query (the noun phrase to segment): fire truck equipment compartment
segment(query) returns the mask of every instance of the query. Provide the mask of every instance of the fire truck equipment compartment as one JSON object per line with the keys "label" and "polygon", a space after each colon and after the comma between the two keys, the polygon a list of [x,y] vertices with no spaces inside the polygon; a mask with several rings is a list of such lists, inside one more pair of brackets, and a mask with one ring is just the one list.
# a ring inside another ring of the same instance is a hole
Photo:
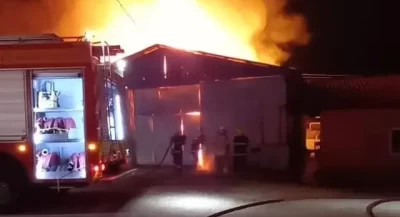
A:
{"label": "fire truck equipment compartment", "polygon": [[79,75],[79,69],[77,72],[68,74],[64,73],[49,72],[43,73],[34,73],[34,78],[32,83],[33,121],[34,133],[33,137],[34,143],[35,162],[36,166],[35,171],[35,178],[41,180],[64,179],[85,179],[87,176],[87,171],[85,167],[86,150],[84,114],[84,97],[83,80]]}

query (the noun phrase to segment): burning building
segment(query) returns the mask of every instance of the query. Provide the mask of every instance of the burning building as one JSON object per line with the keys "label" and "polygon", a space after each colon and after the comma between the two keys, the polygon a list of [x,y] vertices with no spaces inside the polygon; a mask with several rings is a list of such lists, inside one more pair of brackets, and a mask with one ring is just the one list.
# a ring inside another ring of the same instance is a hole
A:
{"label": "burning building", "polygon": [[[307,159],[305,150],[309,151],[317,160],[321,171],[388,171],[398,168],[396,138],[398,102],[399,87],[395,84],[399,77],[381,77],[363,78],[355,76],[314,75],[304,74],[291,69],[200,52],[188,51],[161,45],[155,45],[125,58],[126,64],[124,75],[128,88],[133,90],[132,97],[135,107],[132,122],[135,126],[135,138],[137,142],[137,160],[139,164],[155,164],[160,161],[168,145],[169,139],[174,131],[181,130],[188,136],[188,144],[196,136],[203,134],[210,140],[220,126],[226,127],[230,133],[231,140],[236,128],[242,128],[251,139],[251,149],[258,150],[249,154],[249,164],[265,168],[285,170],[300,164]],[[185,151],[185,164],[192,164],[191,151]],[[376,133],[362,127],[364,124],[373,125]],[[378,123],[377,114],[382,114],[385,118]],[[346,160],[337,161],[338,156],[347,156]],[[363,138],[377,136],[365,143]],[[164,163],[171,164],[169,155]],[[375,166],[367,162],[377,162]],[[357,147],[354,151],[349,147]]]}
{"label": "burning building", "polygon": [[[301,138],[301,131],[294,126],[301,124],[298,116],[301,94],[302,79],[301,74],[291,69],[232,58],[201,52],[196,52],[177,49],[161,45],[155,45],[140,52],[125,58],[126,64],[124,74],[128,89],[133,89],[135,137],[137,144],[137,163],[142,164],[157,164],[162,158],[168,146],[170,136],[176,131],[180,130],[184,132],[188,139],[187,144],[193,139],[201,134],[205,135],[205,147],[209,146],[219,126],[223,126],[229,131],[229,139],[232,140],[236,128],[241,128],[252,140],[251,149],[256,151],[250,153],[250,164],[271,169],[288,169],[291,163],[300,157],[295,155],[302,146],[301,139],[288,139],[290,138]],[[188,149],[184,157],[184,164],[192,164],[193,160]],[[171,159],[168,155],[164,163],[171,164]]]}

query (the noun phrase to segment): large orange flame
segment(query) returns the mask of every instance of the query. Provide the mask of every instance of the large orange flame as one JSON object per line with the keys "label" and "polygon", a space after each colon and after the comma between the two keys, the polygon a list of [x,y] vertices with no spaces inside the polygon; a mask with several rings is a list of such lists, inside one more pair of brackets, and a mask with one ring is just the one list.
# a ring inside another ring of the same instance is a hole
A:
{"label": "large orange flame", "polygon": [[[116,0],[37,0],[29,3],[29,8],[24,7],[25,3],[10,3],[10,1],[0,0],[11,9],[0,15],[0,26],[10,26],[11,33],[28,33],[27,31],[55,32],[60,35],[75,35],[82,34],[87,30],[93,30],[99,40],[106,40],[110,43],[122,45],[128,54],[132,53],[157,43],[161,43],[179,48],[203,51],[278,65],[289,58],[290,52],[287,45],[306,45],[309,39],[306,23],[301,15],[288,15],[284,13],[285,0],[120,0],[136,22],[132,22]],[[5,22],[8,20],[14,20],[12,26]],[[281,45],[285,45],[285,49],[281,49]],[[30,14],[24,18],[23,14]],[[4,28],[0,32],[5,32]]]}

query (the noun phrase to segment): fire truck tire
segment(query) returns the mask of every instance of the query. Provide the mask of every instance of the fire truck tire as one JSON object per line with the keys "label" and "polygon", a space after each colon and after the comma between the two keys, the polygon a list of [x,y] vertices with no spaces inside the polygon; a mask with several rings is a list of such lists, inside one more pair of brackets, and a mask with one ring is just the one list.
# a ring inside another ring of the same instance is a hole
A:
{"label": "fire truck tire", "polygon": [[112,163],[114,164],[109,164],[108,168],[108,172],[113,173],[118,173],[120,170],[120,164],[118,163]]}
{"label": "fire truck tire", "polygon": [[17,211],[19,207],[23,194],[27,192],[29,185],[28,179],[26,177],[25,171],[23,167],[19,165],[17,161],[5,158],[0,160],[0,171],[2,171],[0,174],[0,213],[2,214],[13,213]]}

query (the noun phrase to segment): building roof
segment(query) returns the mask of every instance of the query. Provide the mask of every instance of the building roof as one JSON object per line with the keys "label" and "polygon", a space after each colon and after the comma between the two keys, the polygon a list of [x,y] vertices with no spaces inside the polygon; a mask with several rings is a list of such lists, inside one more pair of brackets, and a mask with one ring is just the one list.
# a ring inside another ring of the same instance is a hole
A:
{"label": "building roof", "polygon": [[239,78],[280,75],[300,78],[300,73],[290,68],[271,65],[250,61],[202,52],[179,49],[163,45],[157,44],[124,58],[127,62],[127,66],[124,73],[124,77],[127,81],[128,87],[134,89],[148,88],[168,86],[173,86],[197,84],[205,80],[223,80]]}
{"label": "building roof", "polygon": [[196,56],[210,57],[212,58],[239,63],[246,64],[263,67],[279,67],[277,66],[263,63],[252,61],[237,58],[224,56],[205,52],[199,51],[194,51],[182,49],[175,48],[170,46],[159,44],[155,44],[129,56],[125,57],[125,59],[129,61],[133,61],[136,59],[149,54],[153,52],[160,51],[171,51],[189,54]]}
{"label": "building roof", "polygon": [[317,110],[332,109],[355,108],[400,108],[400,75],[389,75],[387,76],[361,77],[354,77],[326,80],[315,80],[309,83],[306,89],[305,96],[305,102],[307,107],[312,107]]}

